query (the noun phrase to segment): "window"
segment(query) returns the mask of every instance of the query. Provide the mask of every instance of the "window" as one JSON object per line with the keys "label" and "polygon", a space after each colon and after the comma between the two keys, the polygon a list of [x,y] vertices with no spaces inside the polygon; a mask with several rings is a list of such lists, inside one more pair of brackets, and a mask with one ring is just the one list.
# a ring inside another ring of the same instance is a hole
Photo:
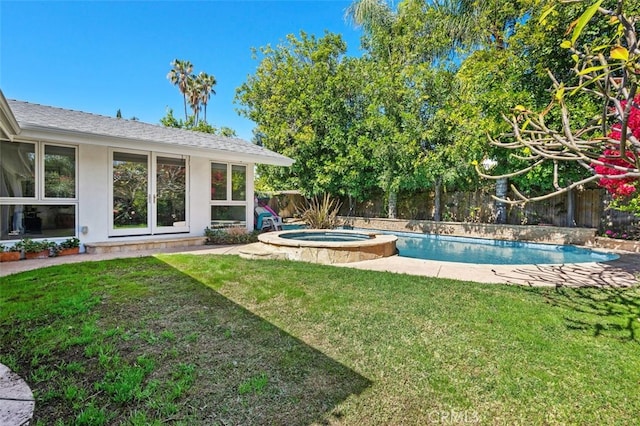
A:
{"label": "window", "polygon": [[246,206],[219,206],[213,205],[211,208],[212,226],[218,227],[225,227],[246,226]]}
{"label": "window", "polygon": [[232,165],[232,200],[237,201],[246,201],[246,167],[242,166]]}
{"label": "window", "polygon": [[76,235],[76,206],[73,204],[56,205],[46,204],[4,204],[0,206],[0,240],[13,240],[25,238],[46,238],[69,237]]}
{"label": "window", "polygon": [[76,190],[76,167],[75,148],[49,145],[45,145],[44,150],[44,194],[45,198],[75,198]]}
{"label": "window", "polygon": [[246,166],[242,165],[235,165],[220,163],[211,163],[211,227],[246,227],[247,189],[247,176]]}
{"label": "window", "polygon": [[0,197],[19,198],[34,198],[36,195],[35,178],[36,164],[36,156],[35,152],[36,144],[32,143],[11,142],[7,141],[0,141],[0,165],[1,169],[0,180]]}
{"label": "window", "polygon": [[227,200],[227,164],[211,163],[211,200]]}
{"label": "window", "polygon": [[35,238],[46,238],[67,237],[76,235],[77,197],[77,163],[75,147],[33,142],[13,142],[1,140],[0,145],[0,240],[14,240],[26,237]]}

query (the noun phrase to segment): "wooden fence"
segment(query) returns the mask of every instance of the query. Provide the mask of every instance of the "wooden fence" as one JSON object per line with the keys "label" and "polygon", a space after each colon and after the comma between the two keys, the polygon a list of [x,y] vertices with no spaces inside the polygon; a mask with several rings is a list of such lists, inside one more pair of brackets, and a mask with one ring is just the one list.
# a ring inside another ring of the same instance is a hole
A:
{"label": "wooden fence", "polygon": [[[568,202],[567,195],[563,195],[539,202],[529,203],[525,206],[508,206],[507,224],[520,224],[566,226],[572,226],[605,229],[620,229],[638,222],[640,218],[627,213],[606,209],[610,199],[604,189],[586,189],[573,192],[574,202],[574,210],[573,225],[568,215]],[[482,191],[474,192],[444,192],[441,197],[441,221],[484,223],[495,223],[496,213],[496,203],[491,197],[491,193]],[[421,220],[433,220],[435,209],[433,192],[399,193],[397,215],[398,219]],[[351,202],[347,199],[343,199],[340,214],[344,216],[367,217],[387,217],[387,208],[383,194],[372,194],[369,200],[362,202]],[[286,218],[294,216],[296,211],[294,205],[304,205],[304,198],[298,194],[290,192],[272,197],[268,204]]]}

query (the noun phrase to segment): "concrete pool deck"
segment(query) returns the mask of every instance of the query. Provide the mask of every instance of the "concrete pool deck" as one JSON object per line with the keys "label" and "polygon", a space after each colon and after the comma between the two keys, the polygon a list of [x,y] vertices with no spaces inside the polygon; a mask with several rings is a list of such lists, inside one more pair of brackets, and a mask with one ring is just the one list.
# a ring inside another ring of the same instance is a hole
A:
{"label": "concrete pool deck", "polygon": [[[427,276],[485,283],[507,284],[554,287],[559,286],[573,287],[594,286],[603,287],[607,286],[626,287],[639,285],[638,277],[640,273],[640,254],[624,252],[618,252],[620,259],[604,263],[589,263],[554,265],[491,265],[424,260],[394,256],[371,260],[333,265],[335,266],[422,276]],[[235,246],[198,246],[186,248],[144,250],[138,251],[97,254],[83,254],[42,259],[0,263],[0,277],[19,272],[65,263],[106,260],[118,258],[152,256],[157,254],[186,253],[198,255],[215,254],[232,254],[237,255],[245,245]]]}

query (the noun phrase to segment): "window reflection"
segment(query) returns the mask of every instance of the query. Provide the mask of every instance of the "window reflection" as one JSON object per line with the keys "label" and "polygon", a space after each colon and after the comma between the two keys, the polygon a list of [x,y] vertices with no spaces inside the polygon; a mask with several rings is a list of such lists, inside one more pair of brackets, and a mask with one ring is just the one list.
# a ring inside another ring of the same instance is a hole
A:
{"label": "window reflection", "polygon": [[4,141],[0,141],[0,197],[25,198],[31,198],[35,197],[35,144],[31,143],[25,143]]}
{"label": "window reflection", "polygon": [[76,224],[76,210],[75,205],[57,205],[13,204],[0,206],[0,239],[5,240],[15,240],[27,237],[34,238],[45,238],[66,237],[75,236]]}
{"label": "window reflection", "polygon": [[45,145],[44,163],[45,181],[45,197],[50,198],[75,198],[76,186],[76,169],[75,148],[49,145]]}

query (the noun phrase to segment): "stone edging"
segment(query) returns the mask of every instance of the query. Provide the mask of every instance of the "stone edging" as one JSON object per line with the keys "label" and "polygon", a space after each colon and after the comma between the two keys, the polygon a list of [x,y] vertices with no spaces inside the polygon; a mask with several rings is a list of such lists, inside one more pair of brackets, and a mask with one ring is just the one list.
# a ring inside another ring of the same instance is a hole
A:
{"label": "stone edging", "polygon": [[35,402],[32,391],[23,379],[4,365],[0,364],[0,425],[17,426],[28,425],[32,417],[35,406]]}
{"label": "stone edging", "polygon": [[604,237],[595,237],[595,246],[597,247],[614,250],[619,250],[640,253],[640,241],[626,240],[615,239]]}
{"label": "stone edging", "polygon": [[[359,231],[339,230],[335,231],[327,230],[306,230],[302,231],[288,230],[260,234],[258,238],[263,247],[249,250],[244,250],[243,254],[250,256],[264,256],[264,252],[268,251],[291,260],[295,260],[326,264],[349,263],[388,257],[396,254],[396,245],[397,237],[393,235]],[[301,232],[308,234],[317,234],[334,233],[343,235],[363,236],[363,239],[358,238],[352,241],[311,240],[284,238],[283,235],[294,234]]]}

